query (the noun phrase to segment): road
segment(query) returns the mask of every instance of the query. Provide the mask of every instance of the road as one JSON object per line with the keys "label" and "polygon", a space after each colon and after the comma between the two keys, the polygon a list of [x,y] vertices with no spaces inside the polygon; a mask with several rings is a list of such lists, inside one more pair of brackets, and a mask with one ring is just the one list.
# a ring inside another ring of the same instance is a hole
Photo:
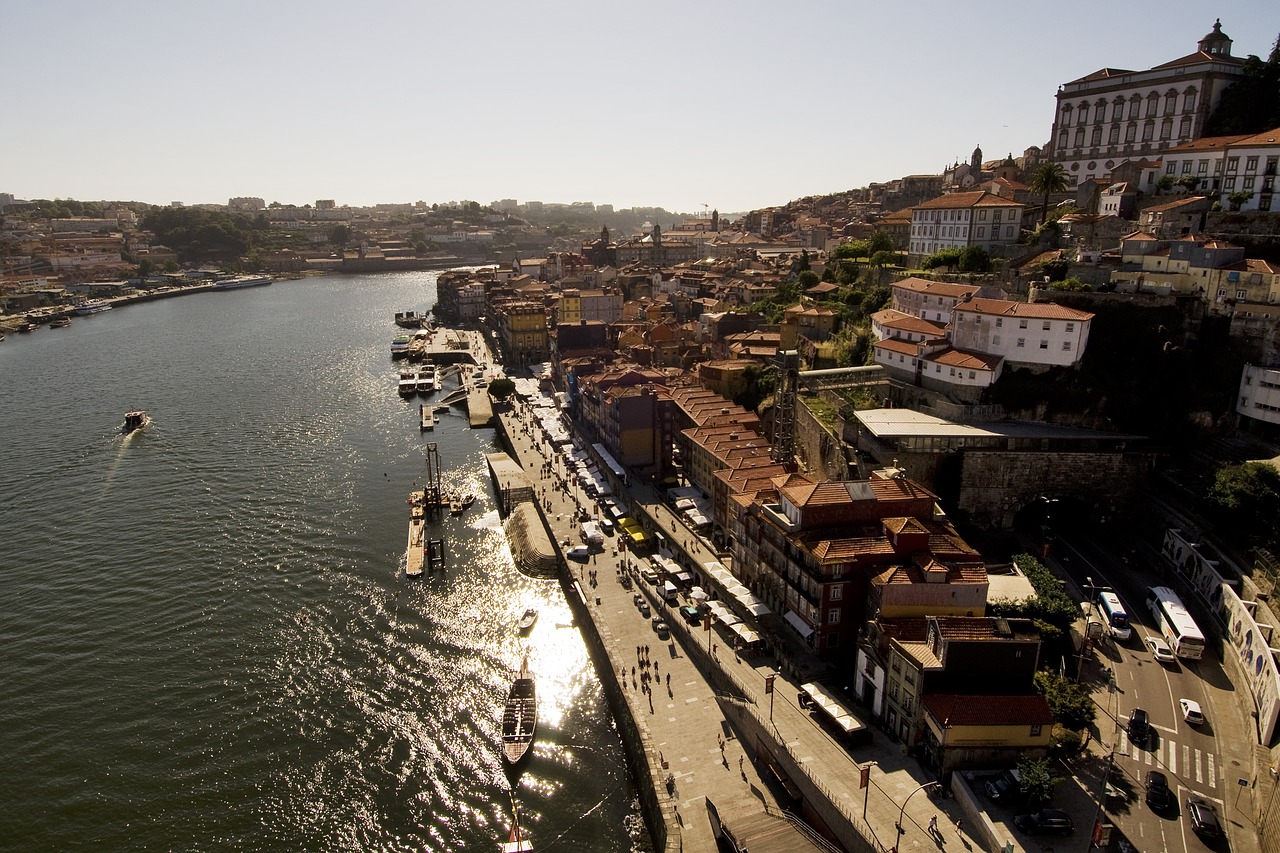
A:
{"label": "road", "polygon": [[[1145,603],[1145,589],[1161,580],[1131,566],[1083,537],[1068,541],[1060,538],[1055,545],[1054,560],[1075,585],[1081,599],[1095,587],[1111,587],[1120,595],[1134,630],[1128,641],[1108,641],[1095,651],[1095,664],[1114,673],[1114,689],[1094,692],[1101,712],[1098,719],[1101,740],[1115,753],[1109,783],[1126,795],[1125,799],[1112,798],[1107,809],[1112,821],[1138,849],[1190,853],[1214,849],[1193,832],[1184,804],[1191,795],[1208,800],[1222,816],[1227,797],[1236,795],[1232,770],[1242,762],[1230,758],[1231,746],[1216,739],[1214,721],[1219,713],[1236,713],[1229,680],[1211,647],[1200,661],[1157,662],[1147,644],[1148,638],[1161,636]],[[1165,773],[1177,804],[1159,815],[1144,802],[1146,775],[1152,770]],[[1130,712],[1138,707],[1148,711],[1152,734],[1146,744],[1133,743],[1125,730]],[[1195,727],[1185,722],[1179,704],[1181,698],[1193,699],[1201,705],[1207,721]],[[1083,678],[1104,674],[1084,663]],[[1242,758],[1247,746],[1240,744],[1238,751]]]}

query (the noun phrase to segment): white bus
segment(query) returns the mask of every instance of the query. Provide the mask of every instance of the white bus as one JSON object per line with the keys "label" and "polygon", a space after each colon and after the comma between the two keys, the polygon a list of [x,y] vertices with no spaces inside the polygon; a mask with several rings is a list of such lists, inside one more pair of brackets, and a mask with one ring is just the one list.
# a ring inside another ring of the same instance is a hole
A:
{"label": "white bus", "polygon": [[1176,656],[1190,660],[1197,660],[1202,657],[1205,645],[1204,636],[1175,592],[1167,587],[1152,587],[1147,590],[1147,603],[1160,631]]}
{"label": "white bus", "polygon": [[1099,612],[1108,627],[1113,638],[1119,641],[1126,641],[1131,637],[1132,629],[1129,623],[1129,618],[1124,606],[1117,594],[1110,590],[1100,591],[1098,598],[1098,606]]}

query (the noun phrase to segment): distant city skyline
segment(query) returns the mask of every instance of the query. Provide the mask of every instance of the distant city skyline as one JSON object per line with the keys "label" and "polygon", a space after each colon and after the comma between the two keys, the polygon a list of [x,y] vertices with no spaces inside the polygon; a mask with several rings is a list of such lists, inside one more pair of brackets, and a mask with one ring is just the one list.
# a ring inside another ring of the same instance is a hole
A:
{"label": "distant city skyline", "polygon": [[7,130],[0,138],[0,191],[20,197],[222,204],[242,195],[298,206],[332,198],[340,205],[508,200],[663,208],[676,213],[739,212],[921,173],[936,173],[981,146],[988,161],[1049,141],[1057,86],[1105,67],[1142,70],[1189,53],[1219,17],[1237,56],[1268,55],[1280,30],[1280,11],[1263,2],[1165,3],[1158,9],[1083,1],[1065,17],[1054,7],[998,2],[977,15],[933,0],[871,8],[833,2],[808,2],[784,9],[762,2],[622,5],[562,2],[465,4],[371,2],[356,7],[327,0],[251,3],[235,0],[200,6],[17,1],[6,4]]}

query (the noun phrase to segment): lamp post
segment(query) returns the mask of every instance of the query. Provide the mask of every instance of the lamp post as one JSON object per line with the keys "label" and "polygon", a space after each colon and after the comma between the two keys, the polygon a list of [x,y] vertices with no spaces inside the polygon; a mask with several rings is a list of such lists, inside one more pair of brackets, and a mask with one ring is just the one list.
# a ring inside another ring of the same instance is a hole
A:
{"label": "lamp post", "polygon": [[[922,784],[910,792],[900,808],[900,814],[898,822],[895,824],[899,843],[901,838],[905,833],[905,829],[903,825],[905,807],[913,795],[921,790],[934,787],[940,784],[935,781],[931,781]],[[900,846],[900,842],[899,844],[894,846]]]}

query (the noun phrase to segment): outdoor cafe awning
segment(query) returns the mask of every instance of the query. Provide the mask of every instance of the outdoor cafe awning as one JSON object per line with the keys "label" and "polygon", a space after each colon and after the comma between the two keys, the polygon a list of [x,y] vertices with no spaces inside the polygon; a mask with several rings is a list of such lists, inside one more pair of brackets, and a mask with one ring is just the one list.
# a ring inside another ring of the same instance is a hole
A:
{"label": "outdoor cafe awning", "polygon": [[806,640],[814,633],[814,629],[809,626],[794,610],[789,610],[784,617],[786,622],[800,634]]}

